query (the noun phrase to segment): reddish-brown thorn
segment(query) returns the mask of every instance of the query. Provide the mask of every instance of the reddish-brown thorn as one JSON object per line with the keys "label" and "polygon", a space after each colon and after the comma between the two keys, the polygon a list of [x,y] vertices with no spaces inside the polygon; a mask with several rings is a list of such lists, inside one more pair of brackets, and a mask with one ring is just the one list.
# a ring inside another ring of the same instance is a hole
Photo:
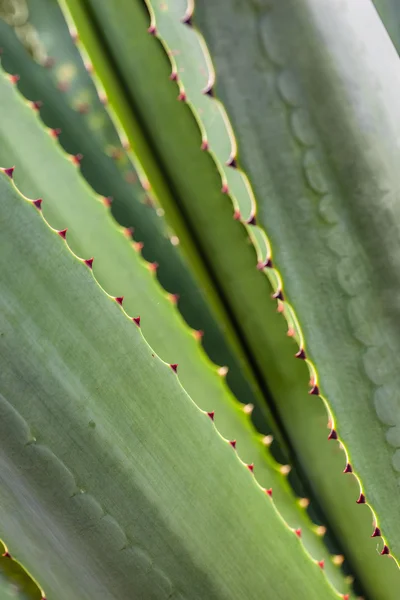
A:
{"label": "reddish-brown thorn", "polygon": [[108,208],[110,207],[113,201],[113,198],[110,196],[106,197],[102,197],[103,204]]}
{"label": "reddish-brown thorn", "polygon": [[41,210],[42,200],[40,197],[39,199],[33,200],[33,203],[35,207],[39,210]]}
{"label": "reddish-brown thorn", "polygon": [[215,412],[213,411],[209,412],[207,412],[208,417],[213,421],[214,421]]}
{"label": "reddish-brown thorn", "polygon": [[180,101],[185,102],[186,100],[186,93],[183,91],[181,91],[178,96],[177,98],[179,102]]}
{"label": "reddish-brown thorn", "polygon": [[156,35],[157,31],[156,27],[155,25],[151,25],[148,29],[148,33],[152,35]]}
{"label": "reddish-brown thorn", "polygon": [[317,563],[320,568],[323,569],[324,569],[325,563],[325,561],[323,560],[319,561],[317,562],[319,563]]}
{"label": "reddish-brown thorn", "polygon": [[139,252],[143,249],[144,245],[144,243],[140,241],[138,242],[133,242],[133,248],[138,252]]}
{"label": "reddish-brown thorn", "polygon": [[82,115],[84,115],[88,113],[90,109],[90,107],[89,103],[83,102],[77,105],[77,111]]}
{"label": "reddish-brown thorn", "polygon": [[273,488],[270,488],[265,490],[267,494],[268,494],[271,498],[273,493],[272,489]]}
{"label": "reddish-brown thorn", "polygon": [[301,529],[299,528],[297,529],[295,529],[295,534],[298,535],[296,536],[300,538],[301,536]]}
{"label": "reddish-brown thorn", "polygon": [[193,335],[195,339],[199,341],[200,340],[203,338],[204,334],[205,333],[201,330],[193,330]]}
{"label": "reddish-brown thorn", "polygon": [[57,139],[61,133],[61,129],[60,128],[50,129],[50,134],[53,138]]}
{"label": "reddish-brown thorn", "polygon": [[65,240],[66,238],[67,229],[63,229],[65,230],[60,230],[57,232],[60,236],[61,237]]}
{"label": "reddish-brown thorn", "polygon": [[382,552],[381,550],[380,555],[389,555],[390,553],[390,551],[387,545],[385,544],[383,547]]}
{"label": "reddish-brown thorn", "polygon": [[223,183],[221,190],[222,193],[224,194],[228,194],[229,192],[229,188],[227,183]]}
{"label": "reddish-brown thorn", "polygon": [[123,234],[129,239],[131,239],[133,237],[134,229],[133,227],[125,227],[127,228],[123,228]]}
{"label": "reddish-brown thorn", "polygon": [[365,504],[366,502],[366,498],[364,494],[362,493],[360,493],[360,495],[356,502],[358,503],[356,504]]}
{"label": "reddish-brown thorn", "polygon": [[313,385],[309,391],[309,394],[312,395],[319,395],[319,388],[317,384]]}
{"label": "reddish-brown thorn", "polygon": [[236,449],[236,440],[231,440],[233,441],[229,441],[229,444],[233,447],[231,448]]}
{"label": "reddish-brown thorn", "polygon": [[48,68],[52,68],[55,64],[56,60],[52,57],[47,56],[43,63],[43,67]]}
{"label": "reddish-brown thorn", "polygon": [[372,538],[375,537],[381,537],[381,532],[380,528],[376,526],[374,529],[374,530],[371,536]]}
{"label": "reddish-brown thorn", "polygon": [[19,81],[20,77],[20,76],[16,74],[14,75],[9,75],[9,79],[12,84],[16,84]]}
{"label": "reddish-brown thorn", "polygon": [[3,171],[6,175],[12,179],[13,179],[13,175],[15,168],[16,167],[9,167],[11,168],[7,168],[3,169]]}
{"label": "reddish-brown thorn", "polygon": [[304,349],[302,347],[295,355],[296,358],[304,360],[306,359],[306,354]]}
{"label": "reddish-brown thorn", "polygon": [[233,168],[237,168],[237,162],[235,157],[233,156],[231,156],[226,163],[226,165]]}
{"label": "reddish-brown thorn", "polygon": [[352,473],[353,471],[352,467],[350,463],[347,463],[343,472],[344,473]]}
{"label": "reddish-brown thorn", "polygon": [[178,365],[179,364],[170,364],[171,369],[176,373],[177,373]]}
{"label": "reddish-brown thorn", "polygon": [[88,268],[92,269],[94,258],[92,258],[84,260],[84,262]]}
{"label": "reddish-brown thorn", "polygon": [[338,438],[337,433],[335,429],[332,429],[328,436],[328,440],[337,440]]}
{"label": "reddish-brown thorn", "polygon": [[212,86],[210,86],[203,90],[203,94],[207,95],[211,97],[214,97],[214,92]]}
{"label": "reddish-brown thorn", "polygon": [[253,215],[245,222],[249,225],[254,225],[252,226],[256,225],[256,217],[257,216]]}
{"label": "reddish-brown thorn", "polygon": [[348,594],[344,594],[343,596],[343,600],[350,600],[350,595]]}
{"label": "reddish-brown thorn", "polygon": [[236,208],[233,214],[233,219],[236,220],[240,220],[241,218],[241,214],[239,210],[237,209]]}
{"label": "reddish-brown thorn", "polygon": [[140,323],[141,319],[139,315],[138,317],[133,317],[133,319],[132,319],[136,324],[139,328],[140,327]]}
{"label": "reddish-brown thorn", "polygon": [[178,81],[178,73],[174,70],[173,70],[170,75],[170,77],[169,75],[170,80],[174,81]]}
{"label": "reddish-brown thorn", "polygon": [[61,92],[65,92],[69,89],[70,85],[68,81],[60,81],[59,83],[58,81],[57,87]]}
{"label": "reddish-brown thorn", "polygon": [[182,18],[182,23],[191,27],[192,27],[192,15],[190,14]]}
{"label": "reddish-brown thorn", "polygon": [[168,298],[173,304],[177,304],[177,301],[178,303],[180,297],[179,294],[168,294]]}
{"label": "reddish-brown thorn", "polygon": [[157,262],[151,262],[153,263],[148,263],[148,269],[152,272],[156,272],[159,266]]}
{"label": "reddish-brown thorn", "polygon": [[83,158],[83,155],[79,153],[75,155],[70,156],[73,163],[74,164],[78,166],[79,166]]}
{"label": "reddish-brown thorn", "polygon": [[116,297],[114,298],[117,303],[121,306],[122,306],[124,298],[125,297]]}
{"label": "reddish-brown thorn", "polygon": [[265,268],[273,268],[273,264],[271,258],[267,258],[265,261],[261,261],[257,263],[257,269],[260,270],[261,270]]}
{"label": "reddish-brown thorn", "polygon": [[249,471],[253,473],[254,471],[254,464],[252,463],[250,464],[248,464],[246,465]]}
{"label": "reddish-brown thorn", "polygon": [[284,300],[284,298],[283,293],[281,289],[279,289],[274,293],[272,294],[272,298],[274,299],[278,299],[282,301]]}
{"label": "reddish-brown thorn", "polygon": [[6,558],[10,558],[10,559],[12,558],[10,553],[7,551],[5,551],[2,555],[2,557]]}
{"label": "reddish-brown thorn", "polygon": [[201,150],[206,151],[209,149],[209,145],[207,140],[203,140],[201,144]]}
{"label": "reddish-brown thorn", "polygon": [[32,101],[31,104],[32,109],[36,111],[40,111],[38,110],[43,106],[43,102],[41,101]]}

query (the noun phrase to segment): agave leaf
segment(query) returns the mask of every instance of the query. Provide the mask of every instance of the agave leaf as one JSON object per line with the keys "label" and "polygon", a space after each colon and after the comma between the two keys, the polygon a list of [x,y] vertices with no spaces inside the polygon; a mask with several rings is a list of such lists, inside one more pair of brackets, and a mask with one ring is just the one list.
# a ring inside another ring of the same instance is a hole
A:
{"label": "agave leaf", "polygon": [[[337,448],[330,448],[322,439],[328,419],[321,404],[311,410],[306,404],[310,402],[305,391],[308,375],[306,367],[289,360],[296,350],[285,339],[285,326],[276,319],[275,307],[268,298],[269,290],[260,286],[254,267],[254,255],[250,253],[248,263],[240,262],[240,281],[236,262],[226,250],[227,243],[223,236],[223,230],[232,231],[236,225],[230,222],[229,210],[220,213],[218,219],[205,219],[215,212],[217,206],[225,206],[222,198],[206,194],[197,200],[195,187],[179,196],[180,208],[194,230],[198,232],[204,255],[212,266],[235,318],[235,323],[248,343],[258,374],[273,391],[282,415],[288,421],[283,425],[290,432],[303,467],[307,470],[315,493],[326,503],[326,512],[351,559],[351,563],[366,586],[371,580],[371,588],[376,598],[396,598],[398,574],[392,563],[384,564],[377,570],[376,540],[368,540],[372,530],[371,515],[366,508],[354,505],[359,492],[351,476],[347,480],[338,473],[345,467],[344,454]],[[104,29],[110,52],[130,87],[131,96],[135,98],[135,106],[160,153],[164,151],[154,124],[156,112],[154,107],[154,119],[147,119],[148,102],[156,104],[158,95],[160,100],[158,110],[169,115],[167,121],[170,126],[170,140],[182,138],[180,126],[188,128],[183,107],[179,110],[172,102],[164,102],[170,92],[167,80],[171,68],[159,54],[156,39],[153,54],[147,38],[141,37],[135,49],[131,49],[129,61],[124,60],[124,51],[128,54],[132,36],[124,49],[123,32],[130,28],[129,12],[135,10],[131,4],[128,9],[121,3],[117,12],[102,3],[97,3],[90,15]],[[211,20],[219,15],[212,30],[231,62],[231,67],[240,88],[222,97],[229,109],[233,97],[248,99],[243,90],[251,90],[251,82],[257,81],[264,66],[258,48],[253,52],[252,64],[254,70],[243,85],[244,80],[236,71],[234,50],[227,40],[236,40],[239,34],[246,48],[242,52],[243,57],[252,47],[244,34],[229,30],[229,22],[222,26],[226,7],[220,7],[213,17],[214,6],[202,4],[203,13],[209,7]],[[141,80],[139,67],[132,63],[138,60],[144,72],[148,73],[147,62],[153,64],[158,56],[160,70],[154,79]],[[239,3],[231,7],[230,15],[238,13],[238,25],[249,14],[251,19],[255,14]],[[289,312],[290,307],[279,302],[279,307],[284,309],[293,326],[294,337],[300,345],[303,339],[298,333],[296,316]],[[240,113],[247,135],[251,136],[254,129],[248,126],[248,112],[241,104]],[[177,58],[179,48],[170,47],[166,49],[173,58],[173,67],[179,62]],[[174,181],[178,181],[178,176],[169,160],[169,154],[165,151],[165,161],[170,173],[174,172]],[[269,273],[276,289],[280,281],[279,273],[269,268]],[[261,238],[262,231],[252,227],[250,232],[258,245]],[[266,167],[257,155],[251,158],[262,172]],[[268,73],[260,82],[270,82],[275,87],[275,76]],[[266,133],[268,140],[274,140],[270,151],[276,153],[276,136]],[[287,166],[279,171],[288,186],[291,180],[287,175]],[[189,89],[183,71],[180,76],[182,89]],[[310,439],[303,452],[299,450],[308,435]],[[258,150],[257,144],[247,141],[255,154]],[[217,73],[224,74],[224,63],[219,63]],[[316,425],[315,436],[311,434],[311,418]],[[186,152],[179,158],[179,165],[188,158]],[[263,93],[256,92],[257,100],[262,103]],[[190,170],[190,180],[195,181],[196,173]],[[254,113],[262,115],[264,110],[260,107]],[[198,158],[195,166],[202,164],[204,159]],[[298,150],[296,146],[293,153],[298,161]],[[285,404],[285,395],[290,395],[291,400]],[[225,66],[226,78],[232,72]],[[296,419],[301,430],[297,436]],[[163,94],[154,90],[163,86]],[[264,246],[264,254],[270,252],[269,247]],[[289,150],[294,145],[290,135]],[[255,44],[258,38],[254,33],[252,38]],[[188,175],[189,160],[184,170]],[[315,468],[310,468],[311,461],[316,463]],[[282,110],[280,97],[277,107]],[[201,145],[201,131],[197,142]],[[316,441],[318,452],[312,447]],[[245,146],[241,143],[240,148],[243,153]],[[300,409],[306,405],[304,415]],[[192,101],[189,93],[186,100]],[[113,56],[112,47],[117,48]],[[285,146],[284,158],[288,151]],[[144,99],[147,90],[148,100]]]}
{"label": "agave leaf", "polygon": [[[300,463],[300,468],[306,475],[312,486],[313,497],[319,501],[336,538],[345,552],[350,568],[357,576],[359,584],[377,599],[397,598],[400,579],[397,567],[392,561],[383,563],[377,552],[376,539],[367,539],[372,534],[370,510],[356,505],[355,501],[359,496],[359,487],[352,477],[342,475],[346,457],[334,441],[327,442],[327,419],[325,407],[320,403],[311,402],[306,392],[306,372],[302,365],[296,365],[293,359],[293,345],[282,338],[282,327],[276,314],[268,309],[265,301],[265,327],[264,348],[269,350],[269,357],[263,368],[285,428],[289,434]],[[235,54],[229,40],[242,39],[246,49],[241,56],[251,51],[251,45],[246,41],[248,36],[255,40],[248,25],[253,13],[244,9],[237,16],[237,30],[233,29],[235,10],[229,10],[230,20],[226,19],[226,6],[218,10],[206,3],[200,4],[194,18],[185,1],[171,4],[166,10],[166,3],[156,0],[149,2],[153,24],[173,59],[188,98],[210,140],[210,149],[222,166],[237,145],[233,139],[229,151],[212,138],[216,122],[216,112],[212,110],[212,105],[220,106],[201,93],[206,83],[214,81],[213,68],[202,40],[193,28],[182,24],[199,23],[215,55],[217,71],[215,91],[229,104],[233,98],[241,98],[241,80],[236,70]],[[259,251],[259,263],[265,264],[272,251],[261,229],[253,226],[248,230]],[[252,204],[251,195],[231,187],[234,204],[244,216]],[[248,78],[246,89],[250,90],[260,76],[259,63]],[[302,348],[302,336],[297,334],[297,321],[292,319],[293,331],[290,330],[291,313],[289,317],[289,329]],[[244,306],[250,314],[254,312],[253,296],[248,295]],[[231,84],[237,76],[239,84],[237,89],[224,90],[224,84]],[[221,128],[228,119],[220,107],[218,118]],[[271,282],[276,290],[279,280],[273,272]],[[276,133],[272,138],[271,152],[276,151]],[[242,122],[249,136],[249,125],[245,117]],[[277,377],[278,373],[286,373],[286,377]],[[237,169],[238,176],[244,175]],[[286,133],[286,126],[280,137]]]}
{"label": "agave leaf", "polygon": [[[205,2],[199,6],[198,19],[213,53],[217,69],[226,76],[219,80],[218,92],[226,104],[238,138],[242,162],[252,180],[259,203],[259,220],[267,231],[274,253],[274,261],[283,276],[285,297],[293,302],[307,345],[304,349],[317,367],[319,388],[332,410],[335,430],[346,443],[350,461],[360,478],[367,500],[377,512],[378,524],[393,555],[399,554],[399,483],[396,444],[399,412],[396,381],[398,366],[396,311],[393,300],[398,280],[397,268],[399,216],[397,155],[398,113],[397,91],[400,85],[400,64],[392,46],[370,2],[354,2],[344,8],[340,1],[324,2],[306,1],[278,3],[231,3],[231,9],[237,17],[224,24],[222,11]],[[235,56],[219,40],[229,38],[237,41]],[[256,76],[261,87],[258,94],[245,93]],[[258,125],[258,115],[262,115],[263,125]],[[235,81],[228,75],[234,69]]]}
{"label": "agave leaf", "polygon": [[[275,501],[286,522],[294,529],[301,528],[304,544],[317,561],[325,558],[328,575],[343,594],[348,589],[331,561],[321,539],[315,535],[312,524],[303,508],[296,501],[287,483],[285,475],[267,452],[262,435],[255,433],[247,408],[234,400],[217,368],[204,355],[196,335],[184,324],[172,302],[160,288],[151,269],[131,247],[129,242],[114,225],[110,214],[92,194],[76,169],[60,150],[53,139],[42,128],[37,116],[21,98],[12,84],[4,77],[0,80],[2,109],[8,113],[9,118],[0,124],[0,134],[3,144],[0,154],[0,160],[12,160],[18,165],[14,177],[25,192],[43,197],[43,212],[54,228],[63,231],[67,225],[67,239],[73,250],[83,256],[96,258],[93,264],[94,273],[106,290],[116,297],[124,296],[123,305],[130,314],[141,318],[140,324],[146,338],[163,358],[170,363],[179,363],[179,376],[182,383],[203,410],[209,412],[215,411],[215,421],[219,431],[230,440],[236,440],[239,456],[247,463],[253,463],[258,482],[268,488],[273,488]],[[24,145],[17,143],[20,131],[24,132]]]}
{"label": "agave leaf", "polygon": [[[20,74],[19,88],[26,97],[33,101],[40,99],[43,103],[40,112],[41,117],[50,128],[62,130],[59,139],[64,149],[73,155],[82,154],[81,171],[91,186],[102,196],[112,196],[111,212],[118,222],[125,227],[132,227],[135,241],[145,243],[141,253],[147,260],[158,264],[157,276],[165,289],[180,298],[177,305],[191,327],[204,332],[203,342],[212,360],[229,368],[227,380],[238,398],[245,403],[255,403],[253,392],[257,394],[257,384],[250,377],[244,378],[240,365],[244,362],[240,355],[236,358],[223,338],[226,333],[226,326],[221,326],[208,307],[201,286],[197,285],[178,247],[171,244],[171,234],[159,210],[155,211],[149,204],[148,192],[144,190],[128,154],[122,145],[105,107],[100,100],[91,77],[72,38],[58,5],[52,0],[35,0],[29,4],[29,24],[35,32],[35,42],[40,48],[36,53],[38,62],[34,61],[8,25],[0,21],[0,32],[3,50],[2,62],[8,72]],[[23,42],[32,45],[31,36]]]}
{"label": "agave leaf", "polygon": [[[267,591],[280,600],[292,598],[294,588],[299,599],[336,598],[320,568],[307,557],[296,535],[281,520],[268,496],[229,445],[218,433],[211,419],[187,396],[173,370],[153,353],[139,331],[114,300],[100,289],[89,268],[67,248],[62,239],[43,220],[41,211],[19,194],[5,174],[0,176],[2,238],[1,267],[2,332],[1,415],[1,535],[10,541],[8,548],[44,586],[48,598],[145,598],[244,598],[250,588],[255,596]],[[236,535],[235,531],[251,532],[251,544],[244,543],[246,535]]]}

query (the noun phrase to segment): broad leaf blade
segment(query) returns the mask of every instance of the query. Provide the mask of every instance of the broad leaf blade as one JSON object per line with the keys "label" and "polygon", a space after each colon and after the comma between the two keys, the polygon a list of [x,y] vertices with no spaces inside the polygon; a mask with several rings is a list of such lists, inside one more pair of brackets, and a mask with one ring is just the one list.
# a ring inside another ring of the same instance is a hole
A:
{"label": "broad leaf blade", "polygon": [[[115,302],[102,291],[83,262],[70,253],[58,235],[43,222],[40,212],[17,193],[5,175],[0,175],[2,236],[1,271],[2,327],[1,422],[1,497],[3,509],[2,536],[10,540],[9,548],[42,583],[49,598],[130,598],[134,595],[145,598],[243,598],[250,592],[256,596],[269,592],[276,598],[292,598],[294,588],[299,599],[335,598],[320,569],[303,552],[299,541],[277,515],[274,506],[226,441],[219,436],[210,418],[192,402],[180,385],[175,373],[152,352],[134,323],[130,322]],[[237,535],[231,527],[234,522],[243,535]],[[251,544],[246,544],[247,532],[251,532]]]}

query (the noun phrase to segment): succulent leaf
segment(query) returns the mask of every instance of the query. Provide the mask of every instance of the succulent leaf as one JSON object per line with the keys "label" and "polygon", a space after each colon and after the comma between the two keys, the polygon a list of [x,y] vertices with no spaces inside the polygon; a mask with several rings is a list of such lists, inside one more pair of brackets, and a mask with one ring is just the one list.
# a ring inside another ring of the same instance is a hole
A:
{"label": "succulent leaf", "polygon": [[[398,108],[395,90],[400,81],[400,64],[371,3],[354,2],[344,10],[341,2],[305,2],[277,2],[231,5],[238,18],[229,20],[229,34],[238,44],[234,62],[221,42],[227,29],[222,13],[206,2],[198,6],[198,22],[210,46],[218,71],[227,73],[235,71],[235,82],[227,76],[219,80],[218,92],[227,107],[237,135],[241,160],[251,179],[258,199],[258,220],[267,232],[284,285],[284,294],[293,304],[306,341],[305,351],[317,368],[319,390],[329,404],[335,429],[346,444],[353,470],[360,476],[367,500],[377,512],[378,523],[392,553],[398,553],[398,478],[396,474],[396,449],[389,434],[395,428],[398,411],[391,386],[395,385],[397,366],[395,311],[390,293],[397,281],[397,204],[398,171],[396,167]],[[249,90],[251,77],[265,73],[262,80],[263,94],[240,94],[235,86],[240,82],[240,90]],[[366,42],[367,30],[374,40],[367,53],[358,51]],[[254,32],[241,46],[243,27]],[[263,127],[258,126],[258,115],[262,115]],[[258,64],[253,59],[256,51],[260,57]]]}
{"label": "succulent leaf", "polygon": [[[130,598],[134,595],[145,598],[244,598],[251,585],[252,594],[261,595],[268,589],[275,598],[291,599],[293,588],[301,599],[337,598],[317,564],[311,562],[296,535],[284,524],[270,499],[208,417],[186,394],[174,372],[152,350],[125,312],[99,286],[84,261],[73,254],[55,230],[50,228],[33,202],[22,197],[6,174],[0,174],[2,241],[1,265],[2,337],[1,451],[3,463],[1,471],[2,535],[12,540],[9,546],[10,555],[16,554],[34,575],[39,576],[49,598]],[[251,546],[232,533],[232,522],[241,523],[240,531],[251,531]],[[295,556],[288,570],[288,557]]]}

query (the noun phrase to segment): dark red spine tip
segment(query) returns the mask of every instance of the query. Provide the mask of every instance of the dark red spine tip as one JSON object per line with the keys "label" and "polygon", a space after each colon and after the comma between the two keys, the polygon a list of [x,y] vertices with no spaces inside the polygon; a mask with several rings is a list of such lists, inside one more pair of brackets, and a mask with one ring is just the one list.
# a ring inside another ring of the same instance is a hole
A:
{"label": "dark red spine tip", "polygon": [[320,392],[319,393],[319,389],[318,385],[313,385],[309,391],[310,396],[311,395],[315,395],[318,396]]}
{"label": "dark red spine tip", "polygon": [[366,502],[366,498],[364,494],[362,493],[360,493],[360,495],[356,502],[358,503],[356,504],[365,504]]}
{"label": "dark red spine tip", "polygon": [[84,260],[84,262],[88,268],[92,269],[94,258],[92,258]]}
{"label": "dark red spine tip", "polygon": [[31,104],[33,110],[37,111],[41,110],[40,109],[43,105],[42,101],[33,101]]}
{"label": "dark red spine tip", "polygon": [[231,448],[236,449],[236,442],[237,444],[236,440],[231,440],[233,441],[229,441],[229,444],[233,447]]}
{"label": "dark red spine tip", "polygon": [[221,193],[226,194],[230,193],[229,192],[229,188],[227,184],[228,183],[223,183],[221,190]]}
{"label": "dark red spine tip", "polygon": [[55,128],[57,129],[52,129],[50,130],[50,134],[53,138],[57,139],[60,135],[61,133],[61,129],[59,128]]}
{"label": "dark red spine tip", "polygon": [[17,74],[13,75],[11,75],[10,74],[9,79],[12,84],[16,84],[20,79],[20,76]]}
{"label": "dark red spine tip", "polygon": [[80,154],[74,155],[72,157],[72,162],[76,165],[80,165],[81,162],[83,158],[83,155],[79,153]]}
{"label": "dark red spine tip", "polygon": [[257,216],[253,215],[245,222],[249,225],[253,225],[252,226],[256,225],[257,221],[256,222],[256,217]]}
{"label": "dark red spine tip", "polygon": [[192,27],[192,15],[187,15],[182,19],[182,23],[190,27]]}
{"label": "dark red spine tip", "polygon": [[66,239],[67,229],[63,229],[65,230],[59,230],[58,233],[60,236],[61,237],[65,240]]}
{"label": "dark red spine tip", "polygon": [[203,90],[203,94],[207,95],[211,97],[214,97],[214,92],[212,86],[210,86]]}
{"label": "dark red spine tip", "polygon": [[228,167],[237,168],[237,162],[235,157],[230,157],[226,163]]}
{"label": "dark red spine tip", "polygon": [[11,168],[7,168],[3,169],[4,173],[9,177],[12,179],[13,179],[13,175],[15,168],[16,167],[9,167]]}
{"label": "dark red spine tip", "polygon": [[380,528],[376,526],[374,529],[374,530],[371,536],[372,538],[377,537],[381,537],[381,532]]}
{"label": "dark red spine tip", "polygon": [[241,218],[241,214],[239,210],[237,209],[236,209],[233,214],[233,219],[236,220],[240,220]]}
{"label": "dark red spine tip", "polygon": [[387,545],[385,544],[383,547],[382,551],[379,553],[382,555],[389,555],[390,553],[390,551]]}
{"label": "dark red spine tip", "polygon": [[155,25],[151,25],[148,29],[148,33],[152,35],[156,35],[157,31],[156,27]]}
{"label": "dark red spine tip", "polygon": [[42,199],[40,197],[39,199],[33,200],[33,203],[35,207],[39,210],[41,210],[42,203]]}
{"label": "dark red spine tip", "polygon": [[102,197],[103,204],[108,208],[111,206],[113,200],[114,199],[110,196],[106,197]]}
{"label": "dark red spine tip", "polygon": [[337,440],[338,438],[338,437],[337,433],[335,429],[332,429],[328,436],[328,440]]}
{"label": "dark red spine tip", "polygon": [[323,560],[319,561],[317,562],[319,563],[317,563],[320,568],[323,569],[324,569],[325,565],[325,561]]}
{"label": "dark red spine tip", "polygon": [[115,301],[121,306],[122,306],[124,298],[125,297],[115,297]]}
{"label": "dark red spine tip", "polygon": [[282,301],[284,301],[284,298],[283,293],[281,289],[278,289],[273,295],[272,293],[272,298],[274,299],[278,299]]}
{"label": "dark red spine tip", "polygon": [[352,473],[353,471],[352,467],[350,463],[347,463],[343,472],[344,473]]}
{"label": "dark red spine tip", "polygon": [[176,373],[177,373],[178,368],[178,364],[170,364],[171,369]]}
{"label": "dark red spine tip", "polygon": [[296,536],[300,538],[301,537],[301,533],[302,533],[300,528],[296,529],[295,530],[295,534],[298,535]]}
{"label": "dark red spine tip", "polygon": [[273,266],[271,259],[270,260],[269,258],[264,261],[261,261],[257,263],[257,268],[258,270],[262,270],[265,268],[272,268]]}
{"label": "dark red spine tip", "polygon": [[178,73],[176,71],[172,71],[169,78],[170,78],[170,80],[174,81],[178,81]]}
{"label": "dark red spine tip", "polygon": [[302,347],[295,355],[296,358],[304,360],[306,359],[306,354],[304,349]]}
{"label": "dark red spine tip", "polygon": [[178,101],[185,102],[187,98],[186,95],[187,94],[183,91],[181,91],[178,96]]}
{"label": "dark red spine tip", "polygon": [[254,464],[252,463],[247,465],[246,465],[249,471],[253,473],[254,471]]}
{"label": "dark red spine tip", "polygon": [[138,317],[134,317],[133,320],[136,324],[139,328],[140,327],[140,323],[141,319],[139,315]]}
{"label": "dark red spine tip", "polygon": [[5,551],[2,555],[2,557],[6,558],[10,558],[11,560],[11,554],[7,551]]}
{"label": "dark red spine tip", "polygon": [[270,489],[266,489],[267,496],[268,494],[271,498],[273,493],[273,492],[272,488],[268,488]]}
{"label": "dark red spine tip", "polygon": [[201,150],[203,151],[207,151],[209,149],[209,145],[207,140],[203,140],[201,146]]}
{"label": "dark red spine tip", "polygon": [[208,417],[213,421],[214,421],[215,412],[213,411],[209,412],[207,412]]}

